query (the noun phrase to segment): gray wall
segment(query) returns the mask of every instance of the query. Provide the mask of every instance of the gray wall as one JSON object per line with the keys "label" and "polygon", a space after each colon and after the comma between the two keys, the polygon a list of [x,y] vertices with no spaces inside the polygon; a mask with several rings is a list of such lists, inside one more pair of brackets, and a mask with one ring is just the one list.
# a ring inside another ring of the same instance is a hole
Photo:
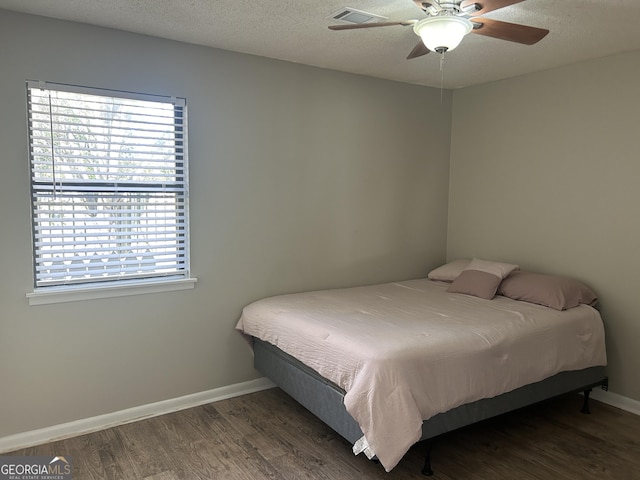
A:
{"label": "gray wall", "polygon": [[599,294],[608,340],[609,372],[611,391],[640,401],[640,305],[638,301],[638,286],[640,227],[639,215],[640,197],[640,157],[638,153],[638,138],[640,123],[640,52],[633,52],[458,91],[454,95],[449,214],[447,255],[449,259],[468,256],[516,262],[524,268],[543,272],[568,274],[587,282]]}
{"label": "gray wall", "polygon": [[[373,79],[88,26],[0,11],[0,164],[1,276],[0,281],[0,437],[249,380],[259,376],[252,368],[250,351],[233,328],[244,304],[267,295],[313,289],[375,283],[422,276],[445,258],[451,112],[451,94],[441,104],[439,90]],[[30,307],[24,295],[32,289],[29,190],[24,80],[31,79],[187,97],[188,102],[191,182],[192,268],[199,281],[195,290]]]}

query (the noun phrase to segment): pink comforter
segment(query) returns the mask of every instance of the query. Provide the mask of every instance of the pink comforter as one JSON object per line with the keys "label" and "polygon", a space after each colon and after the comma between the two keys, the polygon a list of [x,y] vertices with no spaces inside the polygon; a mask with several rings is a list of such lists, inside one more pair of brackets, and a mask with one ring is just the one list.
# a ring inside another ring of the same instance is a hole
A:
{"label": "pink comforter", "polygon": [[368,444],[387,471],[391,470],[414,443],[420,439],[422,421],[463,404],[495,396],[564,371],[576,370],[606,364],[603,326],[599,313],[585,304],[563,312],[498,296],[490,301],[470,296],[445,292],[448,284],[420,279],[388,284],[286,295],[263,299],[246,306],[236,327],[242,332],[269,342],[307,365],[345,390],[345,407],[359,425]]}

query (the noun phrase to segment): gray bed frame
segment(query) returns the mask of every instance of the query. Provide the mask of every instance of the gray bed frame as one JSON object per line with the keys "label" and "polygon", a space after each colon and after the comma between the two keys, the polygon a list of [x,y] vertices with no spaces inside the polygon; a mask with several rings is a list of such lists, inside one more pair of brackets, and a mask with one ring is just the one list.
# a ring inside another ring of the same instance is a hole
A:
{"label": "gray bed frame", "polygon": [[[539,382],[527,385],[496,397],[484,399],[460,406],[444,413],[439,414],[423,422],[421,441],[428,440],[425,465],[422,471],[424,475],[432,475],[430,453],[433,440],[441,434],[566,393],[584,391],[583,413],[589,413],[588,405],[589,393],[593,387],[600,386],[607,388],[608,380],[605,374],[605,368],[599,366],[576,371],[562,372]],[[344,404],[345,391],[296,359],[271,344],[255,338],[253,340],[255,368],[271,380],[289,395],[352,444],[363,435],[360,427],[347,411]]]}

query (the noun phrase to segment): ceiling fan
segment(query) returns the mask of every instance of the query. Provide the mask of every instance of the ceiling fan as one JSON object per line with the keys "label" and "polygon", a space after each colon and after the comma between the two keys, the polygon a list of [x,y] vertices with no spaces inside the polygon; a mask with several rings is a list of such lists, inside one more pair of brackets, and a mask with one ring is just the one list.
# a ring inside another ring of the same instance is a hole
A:
{"label": "ceiling fan", "polygon": [[480,17],[483,14],[519,3],[525,0],[467,0],[457,1],[435,0],[413,0],[415,4],[427,14],[427,18],[398,21],[356,24],[350,25],[329,25],[330,30],[345,30],[394,26],[412,26],[415,33],[422,39],[408,55],[407,60],[425,55],[432,51],[442,54],[455,49],[466,34],[473,33],[527,45],[532,45],[538,42],[548,34],[549,30]]}

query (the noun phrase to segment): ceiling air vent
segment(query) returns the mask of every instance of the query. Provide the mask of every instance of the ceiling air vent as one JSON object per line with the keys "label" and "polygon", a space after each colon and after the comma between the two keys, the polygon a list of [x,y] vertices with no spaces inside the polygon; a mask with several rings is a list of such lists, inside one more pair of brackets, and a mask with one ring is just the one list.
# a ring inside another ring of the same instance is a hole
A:
{"label": "ceiling air vent", "polygon": [[374,23],[383,20],[387,20],[387,17],[382,16],[359,10],[348,7],[345,8],[331,15],[330,18],[341,21],[349,23],[361,24],[368,23]]}

